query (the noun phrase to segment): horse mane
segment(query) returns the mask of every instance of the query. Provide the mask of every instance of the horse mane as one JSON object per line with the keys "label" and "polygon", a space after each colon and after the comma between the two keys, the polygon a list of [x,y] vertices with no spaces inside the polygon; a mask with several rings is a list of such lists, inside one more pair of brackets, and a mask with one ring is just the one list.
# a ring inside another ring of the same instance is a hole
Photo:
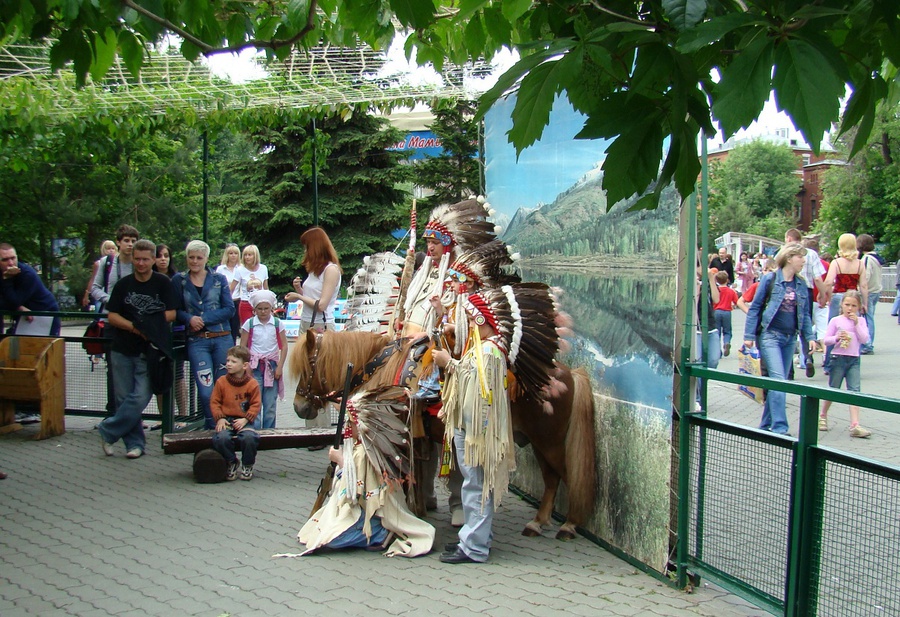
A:
{"label": "horse mane", "polygon": [[[339,332],[325,331],[322,335],[322,340],[319,350],[317,370],[331,388],[339,388],[343,386],[347,363],[352,362],[357,372],[370,360],[389,343],[389,337],[378,333],[358,331],[343,331]],[[310,371],[309,356],[311,351],[308,347],[315,344],[316,332],[309,331],[297,339],[291,350],[288,368],[293,380],[307,379]]]}

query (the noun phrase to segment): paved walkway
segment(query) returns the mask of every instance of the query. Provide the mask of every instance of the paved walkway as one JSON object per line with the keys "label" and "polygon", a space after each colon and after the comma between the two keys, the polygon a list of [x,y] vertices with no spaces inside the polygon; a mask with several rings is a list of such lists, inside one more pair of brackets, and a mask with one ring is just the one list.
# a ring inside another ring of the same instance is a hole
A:
{"label": "paved walkway", "polygon": [[[495,546],[488,564],[448,566],[437,561],[439,551],[413,560],[389,559],[363,551],[299,558],[277,558],[273,555],[300,552],[295,533],[306,519],[326,460],[323,451],[262,451],[252,482],[199,485],[192,480],[190,455],[166,456],[153,447],[142,459],[126,460],[119,444],[116,457],[103,456],[92,418],[67,418],[67,434],[37,443],[35,426],[0,438],[0,468],[11,475],[0,483],[0,615],[173,615],[230,616],[314,614],[357,615],[563,615],[758,616],[768,614],[705,582],[692,594],[673,589],[582,538],[568,543],[557,542],[550,531],[538,539],[519,535],[534,509],[511,495],[495,520]],[[900,364],[900,329],[883,304],[879,307],[876,355],[864,359],[863,391],[885,395],[893,394],[894,373]],[[864,412],[863,422],[875,432],[870,440],[851,440],[845,431],[832,430],[822,442],[884,460],[896,461],[900,422],[887,414]],[[751,425],[757,421],[759,408],[728,386],[710,385],[710,414]],[[434,514],[437,548],[455,538],[445,508]],[[299,425],[285,402],[278,417],[281,426]],[[831,414],[838,426],[847,410],[836,405]],[[724,370],[737,370],[733,354],[719,365]],[[736,313],[736,335],[743,331],[742,317]],[[159,444],[159,433],[148,433],[149,444]],[[821,371],[812,381],[825,384]]]}
{"label": "paved walkway", "polygon": [[[851,438],[848,433],[849,413],[846,404],[834,404],[829,411],[830,432],[819,432],[819,443],[895,465],[900,465],[900,450],[896,446],[900,441],[900,416],[880,411],[861,409],[860,423],[874,433],[869,439]],[[890,316],[890,304],[880,303],[875,313],[876,326],[875,353],[861,358],[861,393],[900,399],[900,391],[897,386],[900,369],[900,328],[895,317]],[[739,393],[734,385],[711,382],[708,391],[708,416],[754,427],[759,424],[762,407]],[[741,346],[746,315],[736,309],[733,314],[733,326],[734,336],[731,355],[721,359],[718,369],[733,373],[738,371],[737,349]],[[816,375],[808,379],[803,371],[795,367],[795,380],[799,383],[828,387],[828,378],[821,369],[822,354],[816,354]],[[799,396],[787,395],[788,418],[792,433],[796,434],[799,418]]]}

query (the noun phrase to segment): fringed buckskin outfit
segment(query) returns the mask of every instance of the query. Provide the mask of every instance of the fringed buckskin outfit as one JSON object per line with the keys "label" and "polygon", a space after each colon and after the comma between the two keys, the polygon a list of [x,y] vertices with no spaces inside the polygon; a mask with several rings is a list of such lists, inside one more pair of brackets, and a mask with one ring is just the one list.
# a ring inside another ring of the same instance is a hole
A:
{"label": "fringed buckskin outfit", "polygon": [[508,489],[510,473],[515,470],[515,456],[506,380],[507,374],[507,361],[498,336],[492,336],[478,344],[473,344],[460,360],[451,362],[448,366],[444,392],[444,410],[448,436],[452,435],[458,463],[463,476],[462,495],[465,523],[459,533],[459,547],[471,560],[483,562],[487,560],[492,541],[491,526],[494,512],[501,502]]}

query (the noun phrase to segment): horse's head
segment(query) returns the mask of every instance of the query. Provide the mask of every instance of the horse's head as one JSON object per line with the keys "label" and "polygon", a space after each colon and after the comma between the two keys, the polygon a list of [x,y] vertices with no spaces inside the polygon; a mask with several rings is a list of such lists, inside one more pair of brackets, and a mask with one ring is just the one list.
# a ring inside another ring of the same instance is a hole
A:
{"label": "horse's head", "polygon": [[363,332],[337,332],[327,331],[321,334],[309,329],[305,334],[298,338],[292,348],[289,369],[297,383],[294,401],[294,410],[300,418],[306,419],[315,418],[327,402],[338,399],[341,395],[347,363],[352,362],[360,374],[365,366],[379,351],[385,347],[389,339],[377,333]]}
{"label": "horse's head", "polygon": [[293,348],[291,365],[294,376],[298,380],[293,404],[295,412],[301,419],[310,419],[316,417],[326,402],[330,390],[320,370],[319,361],[325,334],[307,330],[307,332],[297,340]]}

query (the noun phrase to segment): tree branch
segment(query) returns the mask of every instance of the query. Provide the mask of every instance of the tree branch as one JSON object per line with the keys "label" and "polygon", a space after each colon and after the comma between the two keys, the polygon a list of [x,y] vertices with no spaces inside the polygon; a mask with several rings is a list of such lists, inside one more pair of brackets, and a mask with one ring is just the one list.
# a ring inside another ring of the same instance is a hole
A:
{"label": "tree branch", "polygon": [[268,40],[252,39],[242,44],[224,47],[216,47],[205,42],[193,35],[185,29],[135,3],[134,0],[121,0],[123,5],[134,10],[144,17],[162,26],[173,33],[199,48],[202,54],[207,57],[217,54],[226,53],[236,53],[248,49],[276,49],[287,46],[292,46],[315,28],[315,16],[317,8],[318,0],[311,0],[306,23],[298,33],[289,39],[276,39]]}
{"label": "tree branch", "polygon": [[122,0],[122,4],[128,8],[130,8],[146,18],[161,25],[172,32],[201,49],[204,53],[208,53],[215,48],[208,44],[189,33],[189,32],[164,18],[157,15],[137,4],[132,0]]}

